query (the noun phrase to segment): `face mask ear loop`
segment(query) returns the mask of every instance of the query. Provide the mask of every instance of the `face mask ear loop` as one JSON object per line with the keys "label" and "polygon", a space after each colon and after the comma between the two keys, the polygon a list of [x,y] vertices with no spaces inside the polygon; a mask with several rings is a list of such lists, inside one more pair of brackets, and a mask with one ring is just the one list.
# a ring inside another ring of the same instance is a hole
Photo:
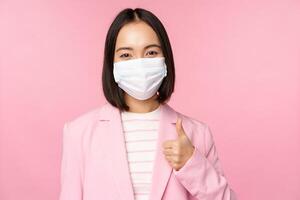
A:
{"label": "face mask ear loop", "polygon": [[164,73],[164,77],[168,76],[167,75],[167,66],[164,62],[164,70],[165,68]]}

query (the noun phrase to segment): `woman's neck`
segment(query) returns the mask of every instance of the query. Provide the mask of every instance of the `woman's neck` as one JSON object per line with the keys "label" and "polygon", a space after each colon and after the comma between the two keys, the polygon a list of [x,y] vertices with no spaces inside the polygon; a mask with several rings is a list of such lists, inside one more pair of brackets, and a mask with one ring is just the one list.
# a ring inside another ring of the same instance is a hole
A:
{"label": "woman's neck", "polygon": [[129,108],[128,112],[143,113],[150,112],[156,109],[160,106],[160,104],[157,100],[157,94],[156,94],[150,98],[145,100],[139,100],[132,97],[126,94],[125,95],[125,99],[126,103],[129,107]]}

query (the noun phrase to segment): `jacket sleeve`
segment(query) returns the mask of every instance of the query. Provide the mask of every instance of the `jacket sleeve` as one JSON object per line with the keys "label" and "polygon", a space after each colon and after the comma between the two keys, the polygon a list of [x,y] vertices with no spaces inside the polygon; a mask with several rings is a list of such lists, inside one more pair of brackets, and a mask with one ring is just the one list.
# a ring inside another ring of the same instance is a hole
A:
{"label": "jacket sleeve", "polygon": [[79,167],[81,166],[80,142],[79,138],[76,138],[75,135],[71,135],[69,129],[67,121],[64,125],[63,132],[62,153],[60,177],[60,189],[59,200],[82,200],[81,168]]}
{"label": "jacket sleeve", "polygon": [[199,148],[194,144],[195,149],[190,159],[186,162],[184,166],[177,171],[174,168],[173,171],[176,177],[181,183],[189,192],[193,196],[200,200],[237,200],[236,193],[230,188],[222,169],[219,161],[215,144],[209,127],[206,125],[204,133],[205,146],[206,152],[206,156],[200,153]]}

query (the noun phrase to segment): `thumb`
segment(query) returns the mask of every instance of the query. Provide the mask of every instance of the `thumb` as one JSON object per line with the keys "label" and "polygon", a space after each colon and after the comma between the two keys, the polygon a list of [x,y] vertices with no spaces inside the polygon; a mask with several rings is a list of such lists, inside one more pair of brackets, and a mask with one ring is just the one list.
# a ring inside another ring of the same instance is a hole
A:
{"label": "thumb", "polygon": [[177,129],[178,136],[184,134],[184,131],[182,125],[182,119],[181,118],[177,118],[176,127],[176,131]]}

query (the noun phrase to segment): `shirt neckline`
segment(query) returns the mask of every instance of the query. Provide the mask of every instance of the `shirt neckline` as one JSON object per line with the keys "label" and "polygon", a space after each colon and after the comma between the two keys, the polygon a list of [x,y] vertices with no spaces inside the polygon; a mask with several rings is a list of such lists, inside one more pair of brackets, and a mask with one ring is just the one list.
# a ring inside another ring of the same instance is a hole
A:
{"label": "shirt neckline", "polygon": [[148,112],[141,113],[133,112],[125,111],[121,112],[122,115],[126,115],[139,116],[150,116],[155,115],[159,113],[161,109],[161,103],[155,110]]}

